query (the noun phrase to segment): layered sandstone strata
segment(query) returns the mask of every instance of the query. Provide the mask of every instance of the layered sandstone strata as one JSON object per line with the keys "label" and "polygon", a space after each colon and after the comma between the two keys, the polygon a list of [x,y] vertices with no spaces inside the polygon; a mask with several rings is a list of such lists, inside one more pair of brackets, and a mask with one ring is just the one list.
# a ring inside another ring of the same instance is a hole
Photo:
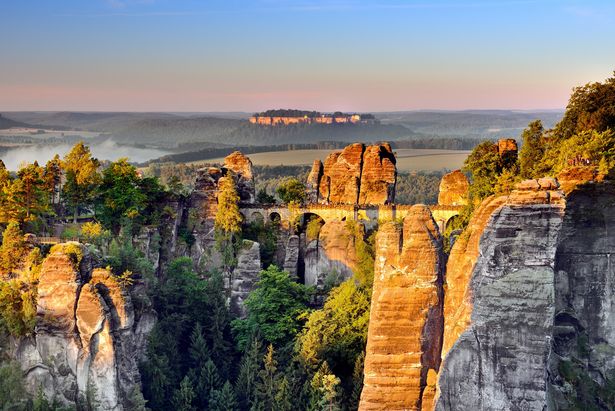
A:
{"label": "layered sandstone strata", "polygon": [[434,395],[435,373],[439,366],[443,323],[442,314],[443,295],[442,290],[444,259],[440,234],[428,208],[421,205],[413,207],[405,219],[402,227],[393,222],[385,223],[378,232],[376,246],[375,272],[364,373],[364,387],[361,395],[360,410],[414,410],[430,408]]}
{"label": "layered sandstone strata", "polygon": [[146,323],[136,323],[130,296],[117,282],[107,269],[98,268],[92,269],[91,260],[85,248],[77,243],[56,245],[49,256],[43,261],[38,288],[37,314],[38,320],[33,339],[20,341],[15,355],[24,370],[27,384],[34,392],[40,387],[48,398],[57,400],[60,404],[73,405],[88,392],[95,392],[101,409],[121,411],[135,406],[131,402],[140,386],[140,378],[137,365],[138,356],[153,324],[149,318],[144,318]]}
{"label": "layered sandstone strata", "polygon": [[368,146],[358,143],[346,147],[341,151],[331,153],[326,159],[323,165],[316,161],[308,178],[308,197],[310,201],[316,198],[318,202],[325,204],[388,204],[394,202],[397,172],[395,155],[388,143]]}
{"label": "layered sandstone strata", "polygon": [[473,218],[467,232],[455,243],[447,265],[444,314],[445,318],[443,360],[438,380],[437,410],[455,410],[470,409],[493,410],[511,409],[540,410],[547,408],[547,393],[546,372],[553,328],[554,308],[554,269],[558,236],[561,228],[565,205],[563,193],[557,190],[555,180],[525,181],[511,195],[485,200]]}

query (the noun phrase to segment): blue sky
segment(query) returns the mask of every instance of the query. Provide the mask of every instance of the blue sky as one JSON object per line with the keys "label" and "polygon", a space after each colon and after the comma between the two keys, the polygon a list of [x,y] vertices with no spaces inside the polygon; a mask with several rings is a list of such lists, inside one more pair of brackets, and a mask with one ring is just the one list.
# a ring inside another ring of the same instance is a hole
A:
{"label": "blue sky", "polygon": [[256,0],[252,1],[224,0],[0,0],[0,110],[253,111],[275,107],[293,107],[323,110],[380,111],[384,110],[506,108],[527,109],[564,107],[572,87],[611,76],[615,66],[615,1],[501,0],[435,1],[415,0]]}

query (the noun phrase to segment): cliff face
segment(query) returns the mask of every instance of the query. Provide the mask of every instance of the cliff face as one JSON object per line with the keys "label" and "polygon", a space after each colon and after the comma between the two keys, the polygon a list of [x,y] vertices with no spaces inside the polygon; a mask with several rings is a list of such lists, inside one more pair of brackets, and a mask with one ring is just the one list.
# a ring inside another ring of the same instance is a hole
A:
{"label": "cliff face", "polygon": [[305,284],[309,286],[314,286],[318,289],[323,289],[327,275],[336,274],[339,281],[350,278],[353,274],[352,270],[356,263],[356,256],[354,238],[351,234],[346,226],[346,222],[333,220],[324,224],[321,228],[318,239],[310,241],[306,246],[304,255],[305,273]]}
{"label": "cliff face", "polygon": [[615,270],[610,260],[615,250],[615,187],[611,184],[588,184],[579,187],[568,196],[565,216],[556,253],[555,276],[554,326],[548,376],[550,409],[588,409],[607,410],[615,406],[612,393],[604,388],[615,383],[615,282]]}
{"label": "cliff face", "polygon": [[18,340],[14,355],[24,370],[28,386],[34,392],[41,386],[47,397],[72,406],[89,392],[95,392],[101,408],[107,410],[122,410],[132,408],[131,399],[140,386],[140,379],[137,362],[147,336],[153,325],[151,317],[143,316],[136,322],[129,294],[121,289],[106,269],[92,269],[91,260],[84,248],[75,242],[55,247],[43,263],[38,290],[37,323],[34,338]]}
{"label": "cliff face", "polygon": [[[565,203],[561,192],[549,190],[513,192],[508,198],[487,200],[472,221],[474,231],[470,233],[470,241],[456,243],[447,267],[462,267],[458,272],[471,275],[466,279],[463,275],[447,276],[447,284],[458,287],[452,292],[446,289],[443,361],[439,374],[437,410],[481,409],[488,410],[514,409],[541,410],[547,406],[547,386],[545,378],[554,318],[554,269],[558,235],[562,224]],[[483,223],[490,209],[494,209],[487,224]],[[480,233],[480,242],[476,244],[476,237]]]}
{"label": "cliff face", "polygon": [[[327,157],[320,171],[321,164],[315,163],[308,179],[308,195],[310,199],[317,198],[319,203],[330,204],[386,204],[394,202],[396,178],[397,174],[395,157],[389,144],[367,146],[357,143],[348,146],[340,152],[333,152]],[[318,190],[313,189],[318,186]]]}
{"label": "cliff face", "polygon": [[442,331],[442,308],[443,300],[442,289],[444,257],[442,251],[442,241],[436,224],[426,206],[414,206],[404,221],[403,229],[395,223],[386,223],[378,230],[376,245],[375,272],[364,373],[364,387],[361,395],[360,410],[408,410],[429,409],[434,397],[435,371],[439,368]]}

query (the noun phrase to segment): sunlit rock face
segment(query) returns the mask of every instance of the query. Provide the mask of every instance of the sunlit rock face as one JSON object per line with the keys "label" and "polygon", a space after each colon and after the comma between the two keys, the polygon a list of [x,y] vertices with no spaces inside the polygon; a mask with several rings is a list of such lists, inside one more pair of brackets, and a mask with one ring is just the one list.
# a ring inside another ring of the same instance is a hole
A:
{"label": "sunlit rock face", "polygon": [[365,149],[364,144],[356,143],[346,147],[340,152],[333,152],[325,159],[324,166],[323,176],[320,183],[319,190],[321,202],[335,204],[354,204],[358,201],[361,173],[363,153]]}
{"label": "sunlit rock face", "polygon": [[346,147],[341,151],[331,153],[326,159],[323,166],[320,162],[315,162],[308,178],[308,200],[313,201],[315,199],[322,204],[388,204],[394,202],[397,172],[395,155],[388,143],[366,146],[360,143],[356,143]]}
{"label": "sunlit rock face", "polygon": [[396,181],[397,174],[396,167],[396,159],[389,144],[384,142],[384,144],[367,146],[363,156],[363,164],[360,183],[359,204],[389,204],[394,202]]}
{"label": "sunlit rock face", "polygon": [[509,196],[487,199],[477,211],[466,234],[455,243],[447,266],[444,315],[445,319],[443,361],[439,372],[436,410],[500,410],[507,409],[540,410],[547,408],[547,390],[546,373],[553,329],[554,307],[554,287],[556,249],[564,215],[565,203],[562,191],[543,189],[539,185],[527,181]]}
{"label": "sunlit rock face", "polygon": [[239,151],[235,151],[226,157],[224,161],[224,168],[232,171],[236,178],[236,183],[241,202],[248,203],[255,203],[255,189],[252,163],[250,159]]}
{"label": "sunlit rock face", "polygon": [[319,160],[314,160],[312,168],[308,176],[306,184],[306,191],[307,197],[306,199],[308,203],[317,203],[319,200],[319,185],[323,175],[323,163]]}
{"label": "sunlit rock face", "polygon": [[455,171],[445,174],[442,178],[439,186],[438,205],[456,206],[467,205],[467,197],[469,186],[468,178],[459,170],[455,170]]}
{"label": "sunlit rock face", "polygon": [[418,205],[413,208],[405,219],[402,227],[393,222],[385,223],[378,231],[376,242],[375,272],[364,373],[364,387],[361,395],[360,410],[414,410],[431,408],[435,389],[435,373],[439,366],[443,321],[442,317],[444,256],[442,250],[442,240],[428,207]]}
{"label": "sunlit rock face", "polygon": [[[40,276],[37,312],[38,320],[33,339],[21,340],[15,352],[16,358],[24,370],[28,387],[35,392],[40,386],[48,397],[67,405],[75,405],[79,398],[94,392],[102,410],[123,410],[131,407],[130,399],[134,391],[139,389],[140,379],[137,365],[138,355],[144,349],[136,344],[144,344],[153,324],[136,324],[130,296],[117,283],[107,269],[92,269],[92,263],[86,249],[77,243],[71,243],[70,246],[60,245],[44,260]],[[66,250],[78,250],[84,256],[80,260]]]}

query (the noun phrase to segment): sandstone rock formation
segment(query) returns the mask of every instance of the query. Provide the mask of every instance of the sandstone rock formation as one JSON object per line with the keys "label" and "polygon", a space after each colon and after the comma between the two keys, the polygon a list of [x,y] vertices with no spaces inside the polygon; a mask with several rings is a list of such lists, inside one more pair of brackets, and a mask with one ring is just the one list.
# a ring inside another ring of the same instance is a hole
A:
{"label": "sandstone rock formation", "polygon": [[261,269],[260,250],[259,243],[247,240],[244,240],[242,246],[237,255],[237,265],[230,275],[230,309],[232,313],[242,318],[246,315],[244,303],[249,294],[255,287],[255,285],[258,280],[258,275]]}
{"label": "sandstone rock formation", "polygon": [[504,139],[499,139],[497,143],[498,151],[499,155],[502,157],[509,155],[517,156],[518,148],[517,143],[515,139],[506,138]]}
{"label": "sandstone rock formation", "polygon": [[455,243],[447,266],[443,358],[438,381],[437,410],[481,409],[486,410],[516,409],[539,410],[547,409],[547,384],[545,379],[553,324],[555,251],[564,213],[565,202],[561,191],[536,189],[532,182],[521,185],[527,189],[513,192],[509,197],[491,198],[484,202],[472,220],[469,233]]}
{"label": "sandstone rock formation", "polygon": [[96,399],[104,410],[122,410],[132,408],[131,399],[140,386],[140,378],[137,365],[138,353],[144,349],[136,344],[144,342],[153,325],[148,318],[148,324],[136,324],[129,294],[121,289],[107,269],[92,269],[91,260],[85,248],[76,242],[53,247],[51,254],[43,262],[38,289],[37,324],[34,338],[20,341],[15,355],[24,370],[28,386],[34,392],[40,386],[48,397],[67,405],[73,405],[90,390],[96,392]]}
{"label": "sandstone rock formation", "polygon": [[362,159],[365,146],[359,143],[355,143],[346,147],[340,152],[332,152],[326,159],[324,163],[323,176],[319,185],[319,192],[323,203],[339,204],[346,203],[354,204],[358,202],[362,165]]}
{"label": "sandstone rock formation", "polygon": [[547,374],[549,386],[549,409],[583,409],[576,404],[578,396],[593,403],[583,405],[589,409],[608,409],[604,399],[613,393],[606,388],[613,385],[615,378],[615,285],[615,271],[611,259],[615,252],[615,188],[612,183],[597,183],[580,186],[567,197],[566,213],[560,234],[556,253],[555,272],[554,328],[552,339],[552,350]]}
{"label": "sandstone rock formation", "polygon": [[312,168],[308,176],[306,184],[307,197],[306,199],[308,203],[317,203],[319,200],[319,185],[323,175],[323,163],[319,160],[314,160]]}
{"label": "sandstone rock formation", "polygon": [[395,157],[388,142],[378,145],[366,146],[357,142],[340,151],[331,153],[325,161],[321,172],[321,165],[316,161],[308,178],[308,195],[309,199],[317,198],[318,202],[325,204],[386,204],[394,202],[396,178],[397,174]]}
{"label": "sandstone rock formation", "polygon": [[255,189],[252,165],[252,163],[250,159],[239,151],[235,151],[226,157],[224,161],[224,169],[231,170],[236,177],[236,183],[241,202],[248,203],[255,203]]}
{"label": "sandstone rock formation", "polygon": [[392,222],[383,225],[377,233],[375,271],[364,374],[364,387],[361,395],[360,410],[414,410],[431,408],[435,389],[435,372],[439,366],[443,321],[442,316],[444,259],[440,234],[428,208],[417,204],[404,219],[403,228]]}
{"label": "sandstone rock formation", "polygon": [[363,156],[363,162],[360,185],[359,199],[358,204],[388,204],[394,202],[397,172],[396,171],[396,160],[389,143],[382,143],[384,144],[367,146]]}
{"label": "sandstone rock formation", "polygon": [[304,274],[305,278],[304,283],[309,286],[314,286],[318,289],[323,289],[326,280],[328,276],[336,277],[337,281],[342,281],[353,276],[352,268],[356,265],[356,255],[354,239],[347,227],[345,221],[333,220],[324,224],[321,228],[318,238],[309,242],[306,247],[304,255],[305,272]]}
{"label": "sandstone rock formation", "polygon": [[469,186],[468,178],[459,170],[454,171],[444,175],[441,180],[439,187],[438,201],[438,205],[457,206],[466,205]]}

